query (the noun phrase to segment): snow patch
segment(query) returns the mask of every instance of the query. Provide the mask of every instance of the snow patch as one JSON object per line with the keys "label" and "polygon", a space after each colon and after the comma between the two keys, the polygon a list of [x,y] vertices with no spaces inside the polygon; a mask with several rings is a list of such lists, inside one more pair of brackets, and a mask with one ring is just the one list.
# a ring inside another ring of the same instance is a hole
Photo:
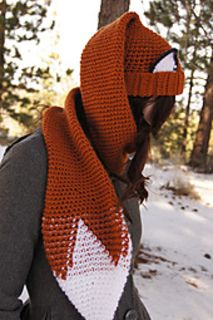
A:
{"label": "snow patch", "polygon": [[171,191],[159,188],[164,185],[176,174],[174,166],[168,166],[165,168],[159,168],[153,165],[147,164],[144,173],[145,175],[152,174],[151,183],[148,188],[150,196],[145,208],[142,204],[141,209],[141,216],[143,224],[143,231],[142,242],[144,247],[142,255],[148,260],[140,263],[134,274],[135,283],[144,302],[153,320],[204,320],[212,320],[213,310],[213,212],[213,175],[198,174],[188,170],[186,177],[194,186],[201,197],[201,200],[193,200],[187,197],[181,196],[174,196]]}

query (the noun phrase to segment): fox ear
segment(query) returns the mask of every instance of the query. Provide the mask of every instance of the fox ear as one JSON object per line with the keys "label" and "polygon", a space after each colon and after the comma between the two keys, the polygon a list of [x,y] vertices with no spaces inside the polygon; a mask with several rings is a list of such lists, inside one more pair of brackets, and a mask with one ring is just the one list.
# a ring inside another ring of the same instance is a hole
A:
{"label": "fox ear", "polygon": [[168,72],[176,71],[178,63],[177,54],[177,49],[173,48],[169,50],[162,55],[160,57],[151,67],[149,71],[153,73],[158,72]]}

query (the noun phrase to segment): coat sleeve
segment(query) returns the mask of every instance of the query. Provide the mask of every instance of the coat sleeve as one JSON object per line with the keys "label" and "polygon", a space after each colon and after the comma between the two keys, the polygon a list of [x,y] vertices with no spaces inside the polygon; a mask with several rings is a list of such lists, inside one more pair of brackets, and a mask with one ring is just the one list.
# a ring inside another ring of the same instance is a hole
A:
{"label": "coat sleeve", "polygon": [[14,145],[8,149],[0,163],[0,320],[19,320],[21,311],[23,304],[19,297],[21,295],[33,258],[35,246],[39,237],[41,218],[41,210],[43,202],[45,183],[45,177],[44,163],[45,155],[44,150],[38,148],[38,139],[29,137]]}
{"label": "coat sleeve", "polygon": [[151,318],[147,308],[144,304],[140,297],[139,292],[137,288],[133,282],[133,294],[134,306],[137,311],[139,315],[139,319],[147,320],[151,320]]}

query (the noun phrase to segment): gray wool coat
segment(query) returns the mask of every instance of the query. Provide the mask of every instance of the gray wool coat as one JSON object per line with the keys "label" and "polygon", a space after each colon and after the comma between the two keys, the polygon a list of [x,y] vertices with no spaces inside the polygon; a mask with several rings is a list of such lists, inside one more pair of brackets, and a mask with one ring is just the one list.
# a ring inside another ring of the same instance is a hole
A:
{"label": "gray wool coat", "polygon": [[[58,285],[52,273],[44,252],[41,230],[41,220],[44,204],[44,197],[47,178],[47,151],[40,126],[32,133],[17,139],[7,147],[0,165],[0,320],[72,320],[80,320],[84,319],[70,302]],[[148,313],[141,300],[134,284],[132,271],[127,281],[116,312],[114,320],[150,320]],[[133,255],[132,266],[139,246],[142,230],[139,212],[138,200],[134,198],[124,203],[132,218],[132,222],[128,222],[128,227],[133,243]],[[29,294],[29,298],[24,304],[19,298],[22,291],[25,284]],[[116,179],[112,178],[117,194],[121,194],[123,183]]]}

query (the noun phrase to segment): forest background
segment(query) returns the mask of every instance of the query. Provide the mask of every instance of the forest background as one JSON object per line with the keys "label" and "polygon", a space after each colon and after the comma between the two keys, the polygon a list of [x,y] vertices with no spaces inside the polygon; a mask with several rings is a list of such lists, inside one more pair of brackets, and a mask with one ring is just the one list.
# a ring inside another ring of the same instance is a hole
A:
{"label": "forest background", "polygon": [[[134,279],[141,298],[145,303],[153,320],[204,320],[212,320],[213,308],[213,277],[212,270],[213,248],[212,238],[213,230],[213,132],[212,124],[213,112],[213,0],[207,0],[91,0],[69,0],[0,0],[0,161],[7,145],[23,135],[32,132],[40,123],[40,112],[45,105],[56,105],[63,106],[68,91],[79,84],[80,55],[86,43],[98,28],[112,21],[126,11],[137,11],[143,24],[165,37],[173,47],[177,47],[186,77],[184,93],[177,97],[175,110],[161,129],[157,138],[151,140],[152,146],[149,160],[144,169],[144,175],[151,175],[148,203],[140,206],[141,219],[143,228],[140,248],[135,262]],[[25,286],[20,297],[23,301],[29,297]]]}
{"label": "forest background", "polygon": [[176,110],[164,126],[158,138],[152,141],[153,149],[151,156],[152,160],[160,162],[162,158],[172,159],[191,166],[198,171],[209,173],[213,171],[213,132],[212,128],[213,110],[213,34],[212,30],[213,22],[213,2],[209,0],[154,0],[146,1],[134,0],[104,1],[96,0],[88,4],[84,1],[73,2],[50,0],[27,1],[1,0],[0,6],[0,143],[5,144],[24,134],[31,132],[38,126],[42,105],[63,105],[64,98],[70,89],[79,84],[79,68],[80,54],[84,46],[93,33],[101,26],[109,23],[125,11],[136,11],[140,16],[143,23],[167,38],[170,43],[179,50],[179,54],[186,74],[186,80],[184,94],[177,99]]}

